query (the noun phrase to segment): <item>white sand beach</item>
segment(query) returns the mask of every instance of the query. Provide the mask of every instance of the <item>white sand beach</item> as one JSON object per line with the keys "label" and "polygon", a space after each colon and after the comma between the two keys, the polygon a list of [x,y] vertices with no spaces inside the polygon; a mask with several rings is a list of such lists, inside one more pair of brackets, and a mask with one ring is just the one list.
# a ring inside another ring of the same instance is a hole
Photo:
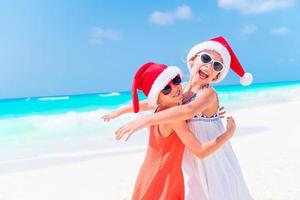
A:
{"label": "white sand beach", "polygon": [[[95,154],[88,156],[83,155],[71,157],[51,158],[37,161],[31,160],[18,163],[2,163],[0,174],[0,200],[113,200],[121,200],[130,199],[131,194],[138,171],[142,162],[145,151],[141,150],[125,154],[116,154],[104,156]],[[290,101],[263,105],[241,109],[228,113],[235,117],[238,126],[236,136],[231,140],[240,163],[245,178],[248,186],[254,198],[260,200],[292,200],[300,199],[300,134],[299,127],[300,99],[294,99]]]}

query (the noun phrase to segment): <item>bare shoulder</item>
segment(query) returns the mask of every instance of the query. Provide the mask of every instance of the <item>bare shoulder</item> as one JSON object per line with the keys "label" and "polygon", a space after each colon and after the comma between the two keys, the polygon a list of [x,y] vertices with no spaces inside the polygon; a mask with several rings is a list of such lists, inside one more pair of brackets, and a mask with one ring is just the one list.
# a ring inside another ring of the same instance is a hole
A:
{"label": "bare shoulder", "polygon": [[211,88],[206,88],[200,93],[196,96],[196,99],[200,99],[198,98],[202,99],[203,97],[203,99],[208,101],[208,100],[210,101],[215,100],[217,99],[217,95],[216,91],[213,88],[209,87]]}
{"label": "bare shoulder", "polygon": [[208,107],[204,110],[203,110],[202,114],[206,115],[207,116],[212,116],[218,111],[219,103],[218,99],[218,95],[214,88],[210,88],[212,87],[208,88],[207,87],[208,96],[206,98],[208,102],[209,100],[209,104]]}

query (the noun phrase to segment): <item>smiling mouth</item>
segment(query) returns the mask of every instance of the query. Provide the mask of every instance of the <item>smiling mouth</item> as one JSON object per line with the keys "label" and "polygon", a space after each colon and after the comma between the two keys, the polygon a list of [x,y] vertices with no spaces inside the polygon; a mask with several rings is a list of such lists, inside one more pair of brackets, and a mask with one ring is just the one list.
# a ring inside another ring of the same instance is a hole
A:
{"label": "smiling mouth", "polygon": [[181,94],[180,90],[177,90],[175,94],[174,93],[173,97],[178,97],[180,94],[181,96]]}
{"label": "smiling mouth", "polygon": [[208,73],[204,71],[203,72],[200,68],[199,73],[199,75],[201,79],[204,79],[208,78]]}

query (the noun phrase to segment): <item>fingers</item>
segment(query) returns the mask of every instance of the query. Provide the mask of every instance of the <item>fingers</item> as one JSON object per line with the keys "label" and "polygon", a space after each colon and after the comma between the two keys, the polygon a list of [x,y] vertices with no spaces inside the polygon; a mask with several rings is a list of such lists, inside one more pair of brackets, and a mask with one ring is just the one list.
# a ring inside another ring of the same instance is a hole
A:
{"label": "fingers", "polygon": [[220,115],[226,113],[226,111],[224,110],[220,110],[219,113]]}
{"label": "fingers", "polygon": [[226,113],[226,111],[225,111],[223,106],[218,109],[220,118],[224,118]]}
{"label": "fingers", "polygon": [[232,121],[233,119],[230,115],[228,118],[227,116],[227,121]]}
{"label": "fingers", "polygon": [[124,126],[120,128],[115,132],[115,139],[118,140],[122,139],[126,134],[128,134],[125,140],[126,141],[129,139],[133,132],[130,128],[131,127],[125,126]]}
{"label": "fingers", "polygon": [[128,140],[132,134],[132,132],[129,132],[127,138],[126,137],[125,141],[129,141]]}
{"label": "fingers", "polygon": [[233,122],[234,122],[234,118],[230,116],[231,117],[228,117],[229,120]]}
{"label": "fingers", "polygon": [[104,122],[109,122],[110,120],[110,118],[104,118]]}
{"label": "fingers", "polygon": [[126,128],[123,127],[116,132],[116,137],[115,138],[116,140],[120,140],[128,131],[127,132]]}
{"label": "fingers", "polygon": [[105,114],[107,115],[104,115],[100,118],[105,122],[109,122],[110,121],[110,117],[109,114]]}
{"label": "fingers", "polygon": [[222,118],[224,118],[226,113],[225,111],[221,112],[220,111],[219,116]]}
{"label": "fingers", "polygon": [[122,130],[126,127],[124,126],[120,127],[115,133],[115,135],[120,134],[118,133],[122,132]]}
{"label": "fingers", "polygon": [[112,119],[116,118],[116,117],[119,115],[114,112],[112,112],[107,114],[106,114],[101,117],[101,120],[102,118],[104,122],[108,122]]}
{"label": "fingers", "polygon": [[230,124],[230,125],[235,127],[235,125],[236,127],[235,122],[233,117],[227,117],[227,123]]}
{"label": "fingers", "polygon": [[232,117],[227,117],[227,123],[232,123],[233,119]]}
{"label": "fingers", "polygon": [[115,138],[117,140],[123,139],[121,138],[127,133],[123,132],[121,132],[117,134]]}
{"label": "fingers", "polygon": [[223,106],[219,108],[219,112],[222,112],[220,111],[224,110],[224,107]]}

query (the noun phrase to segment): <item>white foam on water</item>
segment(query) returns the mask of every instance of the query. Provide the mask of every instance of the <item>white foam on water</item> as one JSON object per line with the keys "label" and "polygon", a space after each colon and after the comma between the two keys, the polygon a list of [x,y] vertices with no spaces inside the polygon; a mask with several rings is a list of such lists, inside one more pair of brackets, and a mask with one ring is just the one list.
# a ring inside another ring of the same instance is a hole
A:
{"label": "white foam on water", "polygon": [[132,120],[132,114],[125,115],[117,119],[112,120],[109,122],[104,122],[100,117],[112,111],[110,110],[99,110],[84,112],[69,112],[64,114],[48,115],[34,115],[15,118],[9,118],[0,120],[0,160],[25,158],[35,156],[42,156],[48,154],[57,154],[86,151],[94,151],[103,152],[109,149],[115,149],[141,146],[145,145],[146,137],[145,130],[143,130],[141,134],[137,133],[132,139],[127,142],[115,140],[115,131],[127,122]]}
{"label": "white foam on water", "polygon": [[120,93],[118,92],[113,92],[111,93],[103,94],[99,94],[100,97],[107,97],[116,96],[120,96]]}
{"label": "white foam on water", "polygon": [[48,101],[63,100],[67,100],[71,98],[68,96],[61,96],[59,97],[42,97],[37,99],[40,101]]}
{"label": "white foam on water", "polygon": [[[52,135],[78,135],[82,134],[87,135],[90,133],[96,133],[100,131],[105,131],[108,127],[115,127],[126,121],[126,118],[122,117],[118,119],[113,120],[109,123],[104,123],[100,117],[112,111],[110,110],[99,110],[84,112],[76,112],[72,111],[62,114],[40,115],[31,115],[22,117],[14,118],[0,119],[0,130],[4,135],[6,130],[10,130],[11,135],[17,135],[19,131],[30,131],[32,136],[33,135],[47,136]],[[12,133],[14,128],[18,128],[15,133]]]}

